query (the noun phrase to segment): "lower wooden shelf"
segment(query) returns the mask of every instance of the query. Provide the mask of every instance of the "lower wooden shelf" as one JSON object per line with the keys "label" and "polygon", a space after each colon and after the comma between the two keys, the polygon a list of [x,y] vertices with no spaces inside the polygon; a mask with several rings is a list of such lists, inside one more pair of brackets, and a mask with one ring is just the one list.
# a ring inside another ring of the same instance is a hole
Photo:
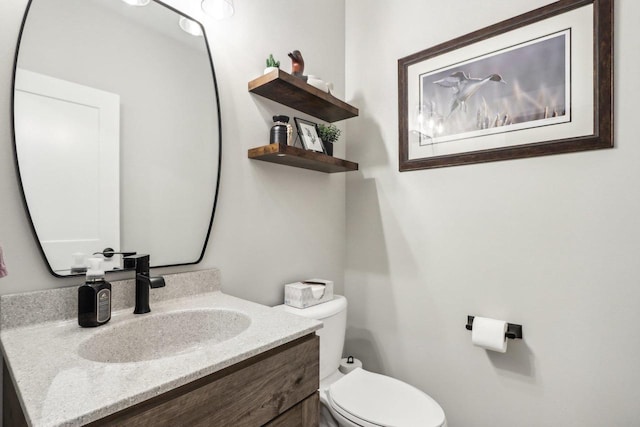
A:
{"label": "lower wooden shelf", "polygon": [[250,159],[259,160],[312,170],[328,173],[346,172],[358,170],[358,163],[352,162],[324,154],[291,146],[276,144],[270,144],[264,146],[252,148],[248,150],[248,156]]}

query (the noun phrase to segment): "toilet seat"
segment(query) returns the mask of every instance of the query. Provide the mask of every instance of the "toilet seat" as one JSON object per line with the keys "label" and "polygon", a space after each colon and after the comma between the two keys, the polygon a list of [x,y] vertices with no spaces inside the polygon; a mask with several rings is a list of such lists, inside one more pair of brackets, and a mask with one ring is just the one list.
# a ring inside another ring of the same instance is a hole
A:
{"label": "toilet seat", "polygon": [[329,403],[334,410],[354,424],[365,427],[442,427],[445,423],[444,411],[431,397],[410,385],[396,379],[357,368],[334,383],[328,388],[327,392]]}

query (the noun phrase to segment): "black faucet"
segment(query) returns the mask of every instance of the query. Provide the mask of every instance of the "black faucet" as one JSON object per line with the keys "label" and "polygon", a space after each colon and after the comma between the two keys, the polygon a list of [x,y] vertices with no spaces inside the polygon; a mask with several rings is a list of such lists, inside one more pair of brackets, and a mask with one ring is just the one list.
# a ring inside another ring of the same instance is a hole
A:
{"label": "black faucet", "polygon": [[141,314],[150,312],[149,301],[149,288],[159,288],[165,286],[165,282],[163,277],[150,277],[150,255],[145,254],[135,255],[123,257],[125,269],[131,269],[135,268],[136,273],[135,282],[136,289],[134,314]]}

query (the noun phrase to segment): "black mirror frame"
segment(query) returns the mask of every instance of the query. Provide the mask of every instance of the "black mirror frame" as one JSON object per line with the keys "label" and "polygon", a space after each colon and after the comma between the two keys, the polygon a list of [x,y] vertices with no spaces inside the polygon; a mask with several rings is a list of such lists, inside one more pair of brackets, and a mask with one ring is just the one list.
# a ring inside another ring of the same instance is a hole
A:
{"label": "black mirror frame", "polygon": [[[64,278],[82,276],[82,273],[76,274],[60,275],[53,270],[48,260],[38,237],[32,217],[29,210],[19,167],[16,140],[15,105],[15,83],[20,45],[27,19],[33,0],[28,0],[19,30],[14,57],[12,75],[11,110],[11,129],[14,152],[14,161],[17,181],[20,191],[23,206],[33,236],[36,241],[41,256],[50,273],[56,278]],[[204,257],[211,233],[219,196],[221,173],[222,147],[222,127],[220,103],[218,85],[209,43],[205,28],[200,22],[159,0],[151,0],[162,6],[198,24],[202,30],[204,40],[208,56],[216,98],[216,105],[218,125],[218,152],[216,186],[211,215],[206,235],[203,243],[203,247],[197,260],[193,262],[153,266],[150,268],[159,268],[198,264]],[[115,273],[123,270],[106,271],[106,273]]]}

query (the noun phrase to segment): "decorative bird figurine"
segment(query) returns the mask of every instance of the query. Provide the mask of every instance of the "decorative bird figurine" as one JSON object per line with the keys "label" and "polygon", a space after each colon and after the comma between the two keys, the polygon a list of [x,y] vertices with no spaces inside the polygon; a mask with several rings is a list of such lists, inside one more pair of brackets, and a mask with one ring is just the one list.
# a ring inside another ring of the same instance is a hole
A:
{"label": "decorative bird figurine", "polygon": [[292,75],[306,80],[306,76],[303,75],[304,71],[304,60],[300,51],[299,50],[295,50],[287,55],[292,59]]}
{"label": "decorative bird figurine", "polygon": [[484,78],[473,78],[461,71],[456,71],[449,76],[434,82],[433,83],[443,87],[452,88],[453,92],[451,105],[447,118],[453,113],[455,109],[461,106],[466,109],[465,102],[472,96],[485,84],[490,81],[506,84],[506,83],[499,74],[492,74]]}

